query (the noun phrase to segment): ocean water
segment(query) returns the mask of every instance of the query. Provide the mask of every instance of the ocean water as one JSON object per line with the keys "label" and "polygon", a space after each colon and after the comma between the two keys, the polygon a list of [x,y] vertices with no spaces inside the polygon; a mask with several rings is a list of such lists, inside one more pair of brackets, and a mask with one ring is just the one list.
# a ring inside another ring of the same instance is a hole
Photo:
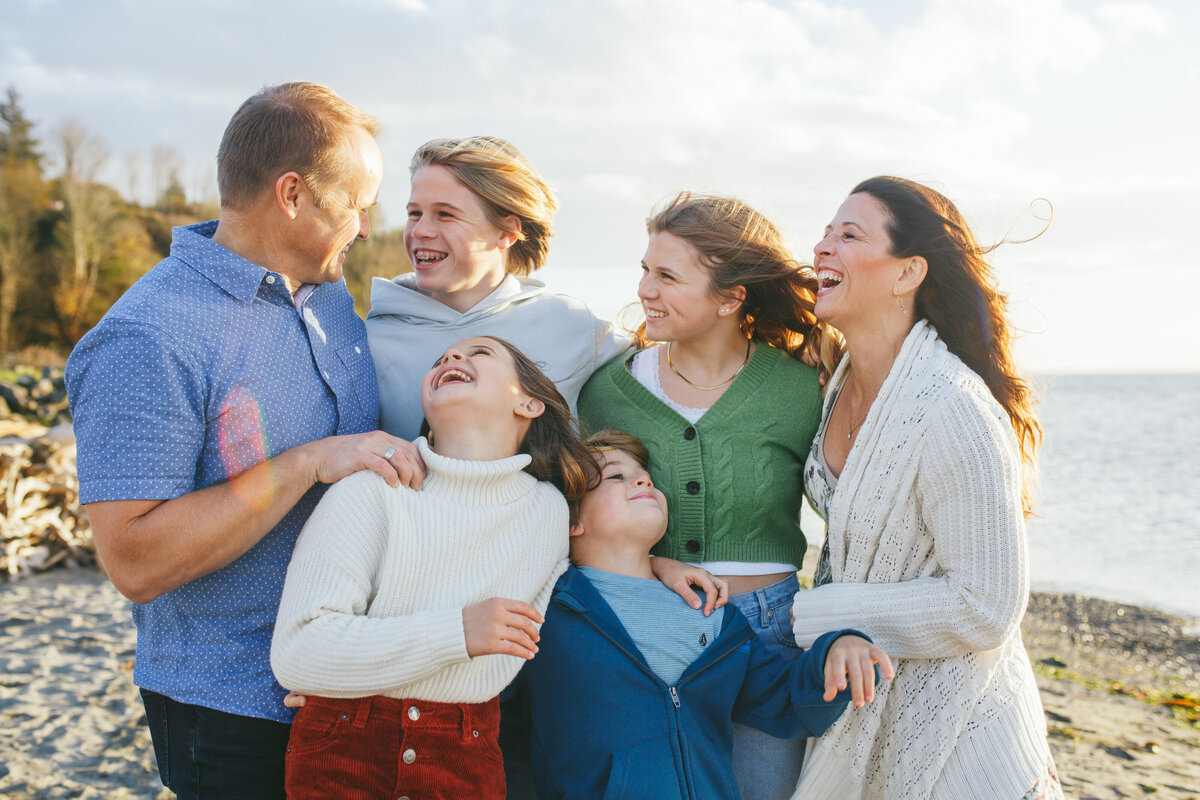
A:
{"label": "ocean water", "polygon": [[[1041,376],[1033,380],[1042,398],[1039,412],[1044,431],[1035,515],[1027,520],[1031,582],[1033,589],[1070,592],[1156,608],[1200,619],[1200,375]],[[824,524],[806,503],[801,522],[813,548],[819,548]]]}
{"label": "ocean water", "polygon": [[1040,414],[1045,433],[1041,460],[1040,497],[1028,525],[1033,588],[1067,591],[1154,607],[1200,618],[1200,374],[1178,375],[1059,376],[1036,379],[1043,393]]}

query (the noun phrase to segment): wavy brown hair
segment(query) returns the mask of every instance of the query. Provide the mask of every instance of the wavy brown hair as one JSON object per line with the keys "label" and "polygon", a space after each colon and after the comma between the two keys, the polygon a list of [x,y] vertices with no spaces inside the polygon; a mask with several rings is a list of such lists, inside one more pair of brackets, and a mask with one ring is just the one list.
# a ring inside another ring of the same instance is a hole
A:
{"label": "wavy brown hair", "polygon": [[890,255],[900,258],[920,256],[928,263],[927,275],[915,294],[915,316],[929,321],[949,350],[981,377],[997,401],[1004,408],[1017,435],[1022,459],[1026,466],[1022,497],[1024,510],[1028,515],[1032,507],[1032,481],[1043,430],[1035,415],[1036,400],[1029,382],[1018,374],[1013,351],[1013,332],[1007,317],[1007,297],[998,290],[998,282],[985,256],[995,248],[980,246],[956,206],[944,195],[919,183],[891,176],[878,176],[859,183],[850,194],[865,193],[879,201],[887,211],[887,232],[891,241]]}
{"label": "wavy brown hair", "polygon": [[538,479],[552,483],[565,497],[571,510],[570,523],[575,524],[579,501],[597,479],[598,469],[590,452],[581,439],[568,404],[555,385],[536,364],[512,343],[494,336],[487,336],[508,350],[513,359],[519,383],[526,394],[541,401],[546,406],[542,414],[532,419],[525,436],[521,443],[519,452],[530,455],[532,460],[524,469]]}
{"label": "wavy brown hair", "polygon": [[[817,281],[812,269],[793,258],[778,228],[766,217],[739,199],[683,191],[647,220],[647,234],[666,232],[682,238],[698,252],[701,264],[708,269],[712,294],[719,297],[741,285],[747,294],[741,309],[741,329],[748,338],[758,339],[818,367],[831,376],[845,348],[839,332],[817,318],[814,311]],[[646,347],[645,322],[634,332],[640,347]]]}
{"label": "wavy brown hair", "polygon": [[[462,139],[434,139],[417,148],[410,165],[410,175],[424,166],[444,166],[480,200],[487,218],[494,226],[516,236],[516,241],[506,252],[505,267],[508,273],[524,277],[543,266],[548,256],[549,241],[553,236],[553,216],[557,208],[557,201],[550,187],[517,148],[504,139],[488,136],[476,136]],[[515,229],[508,220],[509,215],[520,219],[520,229]]]}

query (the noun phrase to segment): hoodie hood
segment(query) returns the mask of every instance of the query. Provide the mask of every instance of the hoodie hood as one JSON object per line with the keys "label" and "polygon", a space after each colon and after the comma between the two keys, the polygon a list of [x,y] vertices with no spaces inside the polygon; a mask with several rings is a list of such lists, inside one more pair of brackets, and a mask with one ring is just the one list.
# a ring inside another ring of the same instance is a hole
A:
{"label": "hoodie hood", "polygon": [[541,281],[508,275],[496,289],[472,308],[462,313],[425,294],[418,287],[414,273],[406,273],[389,280],[377,277],[372,280],[371,295],[371,307],[366,319],[388,316],[394,317],[396,322],[425,326],[462,326],[482,321],[505,310],[511,306],[542,294],[546,287]]}
{"label": "hoodie hood", "polygon": [[628,348],[628,339],[615,331],[610,323],[596,318],[583,302],[546,290],[540,281],[508,275],[498,288],[463,314],[417,290],[415,276],[408,273],[391,280],[375,279],[372,286],[372,307],[366,321],[369,347],[376,366],[380,401],[380,428],[409,441],[419,435],[423,418],[420,387],[423,377],[437,358],[453,343],[474,336],[494,336],[514,344],[539,366],[556,385],[573,410],[582,385],[599,366]]}

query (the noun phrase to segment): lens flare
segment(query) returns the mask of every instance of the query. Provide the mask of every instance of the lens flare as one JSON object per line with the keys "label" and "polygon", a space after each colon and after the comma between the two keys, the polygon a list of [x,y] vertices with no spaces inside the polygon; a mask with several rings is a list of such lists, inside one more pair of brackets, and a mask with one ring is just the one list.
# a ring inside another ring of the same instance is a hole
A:
{"label": "lens flare", "polygon": [[237,387],[229,393],[222,407],[218,425],[218,440],[219,452],[226,475],[234,491],[247,505],[258,511],[266,510],[273,498],[273,465],[268,461],[269,449],[260,406],[253,394],[244,387]]}

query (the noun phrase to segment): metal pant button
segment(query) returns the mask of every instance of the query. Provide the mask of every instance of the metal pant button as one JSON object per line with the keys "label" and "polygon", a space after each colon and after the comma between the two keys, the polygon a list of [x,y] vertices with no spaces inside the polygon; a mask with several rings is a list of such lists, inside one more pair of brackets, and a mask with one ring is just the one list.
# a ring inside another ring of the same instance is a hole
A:
{"label": "metal pant button", "polygon": [[413,721],[417,721],[420,717],[420,712],[416,706],[410,706],[407,713],[409,718]]}
{"label": "metal pant button", "polygon": [[405,750],[402,754],[402,759],[405,764],[412,764],[416,759],[416,755],[415,750],[410,748]]}

